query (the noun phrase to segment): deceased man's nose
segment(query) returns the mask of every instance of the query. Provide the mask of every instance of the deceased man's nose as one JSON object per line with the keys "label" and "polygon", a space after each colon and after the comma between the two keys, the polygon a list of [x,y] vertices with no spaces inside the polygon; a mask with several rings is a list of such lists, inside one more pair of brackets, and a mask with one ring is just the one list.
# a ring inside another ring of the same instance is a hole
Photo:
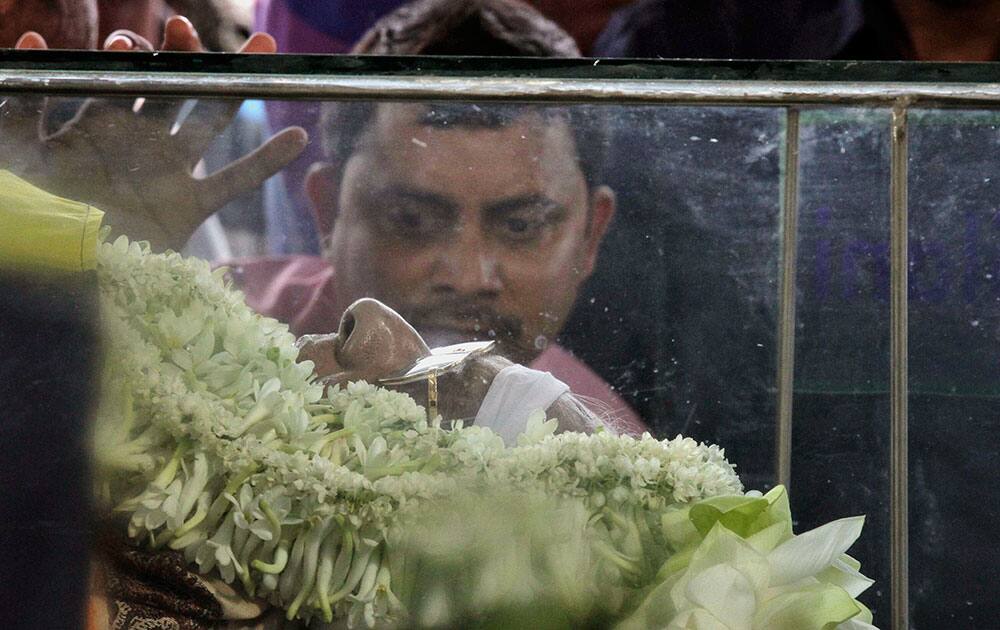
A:
{"label": "deceased man's nose", "polygon": [[354,303],[344,312],[337,335],[312,336],[301,341],[300,358],[315,361],[317,375],[334,382],[361,380],[372,382],[408,368],[420,358],[429,355],[429,349],[418,333],[398,313],[376,300],[364,298]]}

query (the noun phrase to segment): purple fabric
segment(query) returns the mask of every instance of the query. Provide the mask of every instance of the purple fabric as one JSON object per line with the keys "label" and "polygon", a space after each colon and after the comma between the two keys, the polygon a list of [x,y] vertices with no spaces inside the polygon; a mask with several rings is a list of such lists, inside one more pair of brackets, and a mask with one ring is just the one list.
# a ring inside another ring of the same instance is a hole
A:
{"label": "purple fabric", "polygon": [[[258,0],[255,17],[255,30],[267,32],[275,38],[279,53],[318,53],[325,54],[348,53],[358,39],[383,15],[404,4],[405,0]],[[309,133],[310,141],[303,154],[283,171],[287,201],[273,200],[275,195],[270,195],[266,211],[269,230],[268,242],[274,244],[273,253],[320,253],[319,239],[311,204],[304,192],[304,179],[310,165],[323,159],[319,124],[321,104],[279,101],[267,103],[268,120],[274,131],[293,125],[301,126]]]}
{"label": "purple fabric", "polygon": [[403,4],[404,0],[257,0],[256,28],[269,32],[277,39],[279,52],[300,53],[347,53],[353,45],[370,27],[376,20]]}

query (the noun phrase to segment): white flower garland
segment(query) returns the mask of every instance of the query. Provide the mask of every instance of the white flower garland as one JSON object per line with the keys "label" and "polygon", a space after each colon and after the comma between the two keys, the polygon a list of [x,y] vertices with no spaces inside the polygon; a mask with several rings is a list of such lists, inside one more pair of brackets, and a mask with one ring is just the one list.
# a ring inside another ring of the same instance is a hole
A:
{"label": "white flower garland", "polygon": [[424,409],[407,396],[360,382],[325,392],[315,381],[311,362],[298,362],[294,339],[282,323],[254,314],[224,281],[223,272],[173,253],[151,254],[147,245],[122,238],[99,245],[98,266],[107,346],[103,377],[104,392],[94,435],[101,494],[113,508],[129,515],[129,534],[149,545],[179,550],[204,573],[212,572],[284,608],[289,619],[347,615],[371,623],[401,612],[392,587],[392,529],[411,508],[453,493],[458,487],[499,487],[582,499],[608,538],[607,558],[621,566],[621,580],[629,580],[627,544],[636,514],[660,512],[670,505],[742,491],[740,483],[721,449],[682,438],[661,442],[647,435],[637,439],[606,433],[553,435],[555,423],[536,416],[517,447],[507,449],[493,432],[473,426],[448,429],[427,421]]}

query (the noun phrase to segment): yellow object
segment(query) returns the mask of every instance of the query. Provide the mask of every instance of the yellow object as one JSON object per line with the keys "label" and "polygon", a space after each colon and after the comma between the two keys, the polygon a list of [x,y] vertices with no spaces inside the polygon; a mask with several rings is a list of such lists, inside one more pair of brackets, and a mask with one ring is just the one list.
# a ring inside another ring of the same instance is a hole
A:
{"label": "yellow object", "polygon": [[46,192],[19,178],[8,171],[0,170],[0,269],[11,268],[23,271],[79,271],[93,269],[96,264],[96,248],[103,212],[87,204],[68,200]]}

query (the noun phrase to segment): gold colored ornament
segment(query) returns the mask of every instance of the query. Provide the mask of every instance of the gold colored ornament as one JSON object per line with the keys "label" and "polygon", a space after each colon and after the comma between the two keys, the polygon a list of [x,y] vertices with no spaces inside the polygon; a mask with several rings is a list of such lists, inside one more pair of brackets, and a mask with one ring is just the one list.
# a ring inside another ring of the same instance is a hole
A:
{"label": "gold colored ornament", "polygon": [[385,386],[401,385],[420,381],[426,379],[428,390],[427,394],[428,402],[427,406],[428,420],[433,420],[438,414],[438,383],[437,379],[439,375],[457,371],[470,359],[487,354],[495,348],[495,341],[483,341],[481,342],[468,342],[430,349],[430,354],[417,360],[413,365],[396,374],[380,379],[378,383]]}

